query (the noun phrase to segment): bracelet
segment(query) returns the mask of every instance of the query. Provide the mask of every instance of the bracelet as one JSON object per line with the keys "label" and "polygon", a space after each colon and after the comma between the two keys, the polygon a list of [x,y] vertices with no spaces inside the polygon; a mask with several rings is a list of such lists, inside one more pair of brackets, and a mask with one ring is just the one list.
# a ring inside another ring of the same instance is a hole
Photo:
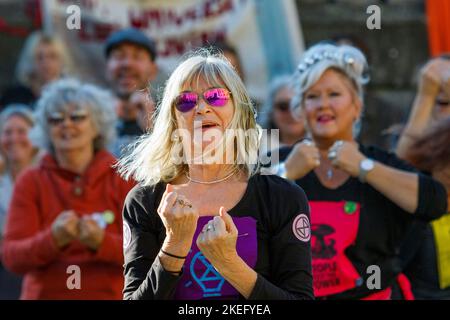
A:
{"label": "bracelet", "polygon": [[175,276],[179,276],[182,272],[182,270],[178,271],[166,271],[169,273]]}
{"label": "bracelet", "polygon": [[176,258],[179,259],[185,259],[188,257],[186,256],[182,257],[182,256],[175,255],[167,252],[161,249],[160,250],[161,252],[166,255],[170,257]]}

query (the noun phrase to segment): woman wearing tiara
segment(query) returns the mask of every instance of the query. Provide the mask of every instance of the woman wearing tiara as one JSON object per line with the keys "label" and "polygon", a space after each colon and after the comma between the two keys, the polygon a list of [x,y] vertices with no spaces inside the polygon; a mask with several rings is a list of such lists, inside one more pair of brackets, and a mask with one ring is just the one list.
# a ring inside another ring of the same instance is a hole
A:
{"label": "woman wearing tiara", "polygon": [[[315,296],[319,298],[336,299],[390,299],[393,289],[405,289],[403,297],[410,297],[404,276],[399,275],[402,269],[399,257],[399,252],[402,241],[416,219],[428,221],[438,218],[446,212],[446,192],[442,184],[418,172],[395,156],[379,149],[362,145],[357,142],[360,121],[363,110],[363,85],[368,82],[366,58],[358,49],[344,45],[318,44],[306,51],[294,77],[296,94],[292,106],[294,114],[301,115],[305,120],[310,140],[305,140],[279,154],[289,154],[278,166],[278,174],[296,182],[307,193],[311,211],[313,272]],[[396,286],[396,279],[401,286]]]}

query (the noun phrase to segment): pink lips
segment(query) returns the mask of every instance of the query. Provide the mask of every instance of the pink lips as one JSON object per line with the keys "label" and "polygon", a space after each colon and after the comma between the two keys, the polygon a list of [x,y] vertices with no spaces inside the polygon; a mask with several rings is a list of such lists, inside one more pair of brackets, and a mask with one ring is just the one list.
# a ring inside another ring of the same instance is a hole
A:
{"label": "pink lips", "polygon": [[324,124],[328,123],[336,119],[335,118],[335,117],[331,115],[321,115],[317,117],[317,122]]}

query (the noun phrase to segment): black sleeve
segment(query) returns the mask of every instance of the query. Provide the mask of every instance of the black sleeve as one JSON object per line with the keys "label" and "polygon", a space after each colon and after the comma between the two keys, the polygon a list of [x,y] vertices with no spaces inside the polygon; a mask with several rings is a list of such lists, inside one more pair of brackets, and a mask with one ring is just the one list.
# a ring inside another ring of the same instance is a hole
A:
{"label": "black sleeve", "polygon": [[141,187],[137,186],[131,190],[126,199],[123,211],[124,233],[124,269],[125,283],[123,293],[123,298],[128,300],[159,299],[171,299],[181,275],[177,276],[164,270],[157,256],[161,246],[160,231],[163,224],[155,218],[157,217],[156,212],[148,212],[155,210],[154,202],[155,196],[149,192],[145,193]]}
{"label": "black sleeve", "polygon": [[413,215],[415,217],[424,221],[430,221],[439,218],[447,212],[447,193],[445,188],[442,184],[431,177],[420,172],[411,165],[400,159],[394,154],[383,151],[373,147],[370,147],[366,153],[370,157],[386,165],[400,170],[417,173],[419,179],[418,198],[418,205],[416,210]]}
{"label": "black sleeve", "polygon": [[431,177],[425,175],[421,173],[419,175],[419,197],[418,206],[416,210],[415,215],[420,219],[428,222],[439,218],[444,215],[447,211],[447,193],[445,188],[442,184]]}
{"label": "black sleeve", "polygon": [[[303,190],[299,187],[278,177],[274,178],[279,181],[278,190],[271,190],[272,194],[269,201],[272,205],[270,215],[271,224],[273,225],[273,234],[270,240],[270,245],[269,252],[271,264],[271,272],[270,281],[259,274],[254,288],[249,299],[272,300],[314,299],[312,283],[311,255],[310,236],[310,211],[306,196]],[[306,222],[308,227],[304,231],[304,237],[299,237],[294,234],[293,224],[300,218],[304,227]]]}

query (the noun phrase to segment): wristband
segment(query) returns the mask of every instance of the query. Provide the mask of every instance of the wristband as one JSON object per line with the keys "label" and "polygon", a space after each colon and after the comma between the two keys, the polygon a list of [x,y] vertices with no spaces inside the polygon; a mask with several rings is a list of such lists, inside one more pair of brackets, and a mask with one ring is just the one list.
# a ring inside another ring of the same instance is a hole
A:
{"label": "wristband", "polygon": [[164,254],[170,257],[176,258],[179,259],[185,259],[188,257],[186,256],[180,256],[169,253],[161,249],[160,251]]}

